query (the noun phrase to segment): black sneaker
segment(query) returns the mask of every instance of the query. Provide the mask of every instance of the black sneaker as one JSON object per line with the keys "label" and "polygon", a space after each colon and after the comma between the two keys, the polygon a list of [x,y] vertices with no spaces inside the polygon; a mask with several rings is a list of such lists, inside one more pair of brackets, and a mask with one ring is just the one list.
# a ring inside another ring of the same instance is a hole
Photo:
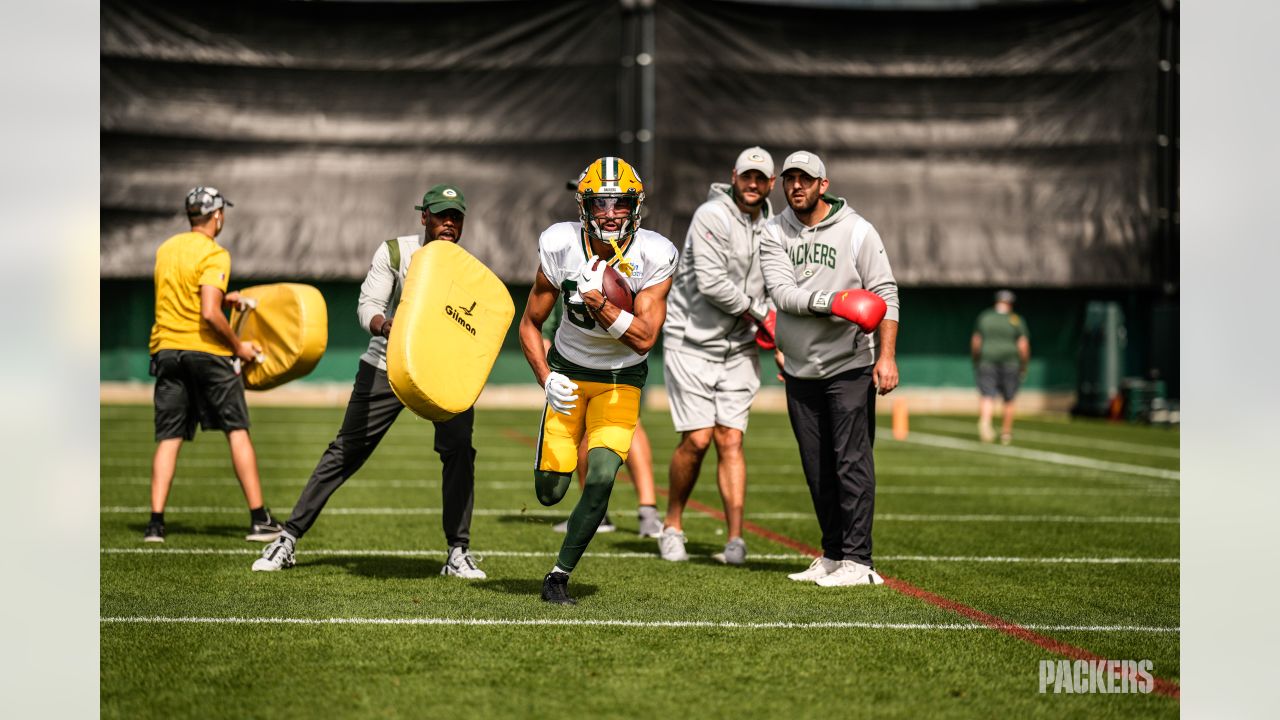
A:
{"label": "black sneaker", "polygon": [[161,522],[149,522],[144,532],[143,542],[165,543],[165,525]]}
{"label": "black sneaker", "polygon": [[568,574],[552,571],[545,576],[540,598],[547,602],[563,605],[576,605],[576,600],[567,593]]}
{"label": "black sneaker", "polygon": [[252,523],[249,532],[245,537],[246,541],[270,542],[276,539],[283,532],[284,527],[272,517],[268,510],[267,517],[267,521],[263,523]]}

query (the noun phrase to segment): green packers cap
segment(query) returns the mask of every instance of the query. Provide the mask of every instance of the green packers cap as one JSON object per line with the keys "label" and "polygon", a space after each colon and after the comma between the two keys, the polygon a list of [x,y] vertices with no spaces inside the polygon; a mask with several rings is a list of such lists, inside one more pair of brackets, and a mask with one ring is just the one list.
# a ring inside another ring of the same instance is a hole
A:
{"label": "green packers cap", "polygon": [[424,194],[421,205],[414,206],[416,210],[425,211],[436,213],[449,209],[454,209],[466,215],[466,206],[463,194],[456,186],[449,184],[437,184],[431,188]]}

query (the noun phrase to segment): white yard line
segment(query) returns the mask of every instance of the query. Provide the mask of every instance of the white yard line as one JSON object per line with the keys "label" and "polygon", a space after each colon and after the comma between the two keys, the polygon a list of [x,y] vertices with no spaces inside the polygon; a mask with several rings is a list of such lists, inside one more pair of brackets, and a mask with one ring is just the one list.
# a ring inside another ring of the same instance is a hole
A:
{"label": "white yard line", "polygon": [[[1180,558],[1097,557],[1038,557],[878,555],[875,560],[882,562],[977,563],[1022,564],[1180,564]],[[122,547],[101,548],[102,555],[199,555],[255,557],[261,554],[258,549]],[[448,550],[318,549],[301,548],[299,556],[376,557],[418,557],[443,558]],[[473,553],[481,559],[489,557],[514,558],[545,558],[556,553],[555,547],[540,551],[521,551],[473,549]],[[586,552],[585,557],[604,559],[659,559],[655,546],[654,552]],[[748,557],[753,560],[808,561],[811,557],[797,553],[765,554],[751,553]]]}
{"label": "white yard line", "polygon": [[[327,507],[324,511],[324,515],[384,515],[388,516],[407,515],[439,515],[443,510],[438,507],[377,507],[365,508]],[[572,508],[558,509],[545,509],[539,508],[521,509],[475,508],[471,513],[476,516],[490,516],[505,517],[509,516],[566,517]],[[172,506],[165,509],[166,513],[187,514],[244,514],[248,511],[242,507],[208,506]],[[99,508],[102,514],[149,514],[150,508],[142,506],[107,506]]]}
{"label": "white yard line", "polygon": [[1008,446],[998,446],[939,435],[911,432],[905,443],[980,453],[990,455],[1064,465],[1083,468],[1176,481],[1180,480],[1180,473],[1176,471],[1131,464],[1106,461],[1066,454]]}
{"label": "white yard line", "polygon": [[[991,630],[985,625],[962,623],[892,623],[825,621],[803,622],[756,622],[684,620],[564,619],[452,618],[380,618],[358,617],[334,618],[234,617],[188,617],[126,616],[100,618],[101,624],[243,624],[266,625],[406,625],[429,626],[572,626],[653,629],[713,628],[755,630],[794,629],[852,629],[916,631],[925,630]],[[1020,628],[1036,631],[1060,632],[1147,633],[1179,633],[1181,628],[1174,626],[1155,626],[1051,625],[1019,624]]]}
{"label": "white yard line", "polygon": [[[1042,515],[966,514],[921,514],[875,513],[875,522],[981,522],[1004,523],[1071,523],[1096,524],[1179,524],[1179,518],[1164,516],[1090,516]],[[792,519],[813,519],[813,513],[802,513],[780,512],[778,513],[752,513],[747,516],[747,520]]]}
{"label": "white yard line", "polygon": [[[1178,497],[1178,489],[1164,485],[1153,485],[1143,488],[1116,489],[1112,488],[1086,488],[1075,484],[1066,486],[1046,487],[900,486],[879,484],[876,495],[1004,496],[1123,497],[1143,497],[1160,496],[1174,498]],[[342,487],[438,490],[441,482],[433,480],[390,479],[351,479]],[[748,482],[748,494],[808,494],[808,487],[801,480],[786,483]],[[209,478],[180,478],[175,481],[183,486],[238,487],[237,481],[231,477]],[[533,489],[532,481],[490,481],[478,480],[474,483],[477,488],[523,491]],[[101,486],[126,486],[149,487],[152,480],[147,477],[109,478],[101,480]],[[274,478],[269,482],[272,487],[304,487],[308,478]]]}
{"label": "white yard line", "polygon": [[[951,478],[971,477],[982,478],[1006,477],[1030,481],[1059,478],[1078,480],[1109,478],[1103,471],[1083,472],[1079,469],[1043,467],[1032,470],[1021,468],[907,466],[901,467],[881,462],[877,470],[877,477],[928,477]],[[421,473],[425,471],[434,472],[439,458],[428,451],[423,457],[429,464],[391,461],[376,452],[365,472]],[[519,454],[528,458],[508,460],[484,460],[494,454],[488,449],[481,449],[476,465],[478,471],[532,471],[533,450],[522,449]],[[185,455],[179,460],[178,469],[207,468],[231,471],[231,463],[224,447],[220,447],[212,457],[189,457]],[[788,475],[803,483],[803,468],[798,464],[747,463],[749,478],[764,475]],[[314,458],[279,459],[259,457],[259,468],[311,470],[319,459],[318,450]],[[134,458],[100,457],[101,468],[151,469],[150,456]]]}
{"label": "white yard line", "polygon": [[[1039,442],[1061,446],[1113,451],[1122,453],[1171,458],[1177,458],[1181,455],[1179,448],[1166,447],[1123,441],[1099,439],[1067,434],[1023,429],[1016,429],[1015,439]],[[920,422],[920,426],[927,430],[935,429],[947,432],[961,432],[976,436],[977,432],[976,424],[953,420],[929,418]]]}
{"label": "white yard line", "polygon": [[[876,513],[875,521],[902,522],[981,522],[1004,523],[1071,523],[1094,524],[1179,524],[1179,518],[1166,516],[1084,516],[1050,515],[954,514],[920,514]],[[437,507],[387,507],[349,508],[339,507],[325,509],[325,515],[438,515],[442,510]],[[564,517],[567,509],[529,508],[525,509],[475,508],[472,514],[476,516],[497,516]],[[244,514],[245,508],[217,506],[178,506],[168,508],[166,512],[178,514]],[[773,520],[814,519],[811,512],[773,512],[769,513],[748,513],[746,520]],[[144,506],[105,506],[100,508],[101,514],[148,514],[150,509]],[[701,514],[689,514],[686,519],[713,520],[720,522],[715,518]]]}

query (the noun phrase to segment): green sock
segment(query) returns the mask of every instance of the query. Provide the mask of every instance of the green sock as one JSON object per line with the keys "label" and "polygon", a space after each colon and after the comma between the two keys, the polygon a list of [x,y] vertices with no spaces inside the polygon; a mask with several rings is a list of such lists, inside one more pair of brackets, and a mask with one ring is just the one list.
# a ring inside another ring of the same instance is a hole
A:
{"label": "green sock", "polygon": [[569,517],[566,536],[557,559],[557,566],[571,571],[582,556],[606,513],[615,477],[623,462],[618,454],[607,448],[591,448],[588,453],[588,468],[582,496]]}
{"label": "green sock", "polygon": [[539,502],[545,506],[555,505],[564,497],[571,483],[572,473],[565,473],[549,471],[534,470],[535,490]]}

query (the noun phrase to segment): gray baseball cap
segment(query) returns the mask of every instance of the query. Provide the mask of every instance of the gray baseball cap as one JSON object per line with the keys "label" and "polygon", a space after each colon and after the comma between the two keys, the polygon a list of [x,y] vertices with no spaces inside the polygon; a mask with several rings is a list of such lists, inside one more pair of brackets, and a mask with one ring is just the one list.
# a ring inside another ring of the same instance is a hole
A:
{"label": "gray baseball cap", "polygon": [[741,175],[752,169],[759,171],[769,178],[774,177],[774,163],[770,154],[760,146],[753,146],[742,151],[735,162],[734,170],[737,175]]}
{"label": "gray baseball cap", "polygon": [[199,217],[213,212],[224,207],[232,207],[233,203],[226,199],[217,188],[210,186],[198,186],[189,191],[185,199],[186,214],[190,217]]}
{"label": "gray baseball cap", "polygon": [[782,168],[783,173],[791,169],[799,169],[814,178],[820,179],[828,177],[825,165],[819,156],[812,152],[800,150],[794,152],[787,156]]}
{"label": "gray baseball cap", "polygon": [[995,301],[1013,304],[1016,299],[1016,294],[1012,291],[1007,289],[1003,289],[995,292]]}

